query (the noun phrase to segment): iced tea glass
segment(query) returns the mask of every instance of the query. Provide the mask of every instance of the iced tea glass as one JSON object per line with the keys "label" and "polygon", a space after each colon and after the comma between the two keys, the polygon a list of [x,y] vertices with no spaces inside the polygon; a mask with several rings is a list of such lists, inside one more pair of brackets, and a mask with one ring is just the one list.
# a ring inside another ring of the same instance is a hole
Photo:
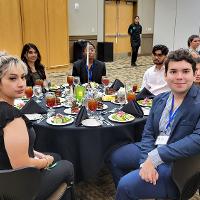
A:
{"label": "iced tea glass", "polygon": [[31,86],[28,86],[25,88],[25,92],[26,98],[30,99],[31,98],[33,94],[33,90]]}
{"label": "iced tea glass", "polygon": [[96,99],[92,98],[91,98],[87,100],[88,108],[91,112],[91,118],[94,118],[94,113],[97,109],[98,103]]}
{"label": "iced tea glass", "polygon": [[43,80],[42,79],[39,79],[35,80],[35,85],[41,85],[39,86],[43,87]]}
{"label": "iced tea glass", "polygon": [[136,100],[136,96],[134,92],[130,91],[127,93],[127,101],[129,102],[133,100]]}
{"label": "iced tea glass", "polygon": [[72,86],[74,78],[72,75],[68,75],[67,78],[67,83],[70,85],[68,86]]}
{"label": "iced tea glass", "polygon": [[138,88],[137,84],[134,84],[132,88],[132,91],[135,92],[137,91],[137,86]]}
{"label": "iced tea glass", "polygon": [[56,97],[54,92],[47,92],[45,95],[45,99],[47,107],[49,107],[47,115],[48,115],[48,117],[52,116],[55,111],[53,108],[55,105],[56,101]]}
{"label": "iced tea glass", "polygon": [[104,92],[105,92],[107,87],[108,87],[110,81],[108,77],[106,76],[102,76],[102,77],[101,81],[104,87]]}

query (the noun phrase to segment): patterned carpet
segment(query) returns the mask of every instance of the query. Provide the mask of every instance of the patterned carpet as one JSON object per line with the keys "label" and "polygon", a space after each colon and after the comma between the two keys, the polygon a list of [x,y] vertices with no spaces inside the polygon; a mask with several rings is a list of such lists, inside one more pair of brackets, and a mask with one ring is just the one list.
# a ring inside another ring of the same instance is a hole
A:
{"label": "patterned carpet", "polygon": [[[106,63],[107,74],[110,78],[111,82],[117,78],[131,86],[135,83],[137,83],[139,87],[141,84],[143,75],[146,70],[152,63],[151,56],[142,56],[138,58],[137,67],[132,67],[130,64],[130,57],[126,57],[118,58],[113,62]],[[82,182],[76,185],[75,189],[77,198],[77,200],[114,200],[115,192],[114,184],[113,183],[112,178],[109,172],[105,166],[99,173],[96,178],[94,178],[86,182]],[[71,67],[68,72],[64,71],[54,72],[48,72],[48,76],[51,81],[56,84],[61,84],[66,82],[66,74],[71,72]],[[199,194],[195,194],[192,200],[200,200]]]}

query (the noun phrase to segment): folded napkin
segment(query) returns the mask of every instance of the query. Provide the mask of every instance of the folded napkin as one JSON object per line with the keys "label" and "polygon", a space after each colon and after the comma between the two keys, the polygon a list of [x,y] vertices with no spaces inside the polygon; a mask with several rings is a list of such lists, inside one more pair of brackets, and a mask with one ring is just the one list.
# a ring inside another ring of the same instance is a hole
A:
{"label": "folded napkin", "polygon": [[117,91],[121,88],[119,87],[124,87],[124,85],[119,79],[115,79],[115,82],[114,80],[113,84],[109,87],[112,88],[116,91]]}
{"label": "folded napkin", "polygon": [[75,126],[80,126],[82,121],[88,118],[88,116],[87,111],[85,106],[82,106],[78,114],[77,115],[76,119],[75,120]]}
{"label": "folded napkin", "polygon": [[149,91],[149,90],[144,87],[137,95],[136,98],[136,100],[142,100],[146,98],[151,99],[152,99],[156,96]]}
{"label": "folded napkin", "polygon": [[40,105],[32,99],[30,99],[24,106],[21,110],[22,113],[25,114],[35,114],[33,113],[45,114],[47,113],[46,109]]}
{"label": "folded napkin", "polygon": [[139,104],[134,100],[131,101],[124,105],[122,109],[121,110],[134,116],[138,118],[142,118],[144,115],[143,111]]}

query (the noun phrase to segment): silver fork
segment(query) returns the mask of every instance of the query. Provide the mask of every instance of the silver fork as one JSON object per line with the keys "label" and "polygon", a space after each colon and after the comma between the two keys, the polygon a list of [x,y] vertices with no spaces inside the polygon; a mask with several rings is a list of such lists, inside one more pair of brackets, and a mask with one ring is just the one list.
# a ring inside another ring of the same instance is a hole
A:
{"label": "silver fork", "polygon": [[114,124],[105,119],[103,116],[99,115],[99,120],[103,123],[107,125],[114,126]]}

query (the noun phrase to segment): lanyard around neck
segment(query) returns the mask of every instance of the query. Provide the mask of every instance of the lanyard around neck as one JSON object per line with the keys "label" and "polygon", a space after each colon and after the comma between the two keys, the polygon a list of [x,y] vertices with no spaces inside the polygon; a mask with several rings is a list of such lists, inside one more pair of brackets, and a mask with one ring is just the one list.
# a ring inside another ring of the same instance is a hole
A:
{"label": "lanyard around neck", "polygon": [[179,107],[177,107],[173,112],[174,104],[174,96],[173,94],[172,99],[171,108],[169,112],[169,118],[168,122],[166,126],[166,131],[170,126],[171,124],[175,117],[175,116],[177,113]]}
{"label": "lanyard around neck", "polygon": [[86,70],[89,77],[89,81],[92,81],[92,72],[93,64],[92,64],[89,70],[89,73],[88,70],[88,66],[86,64]]}

